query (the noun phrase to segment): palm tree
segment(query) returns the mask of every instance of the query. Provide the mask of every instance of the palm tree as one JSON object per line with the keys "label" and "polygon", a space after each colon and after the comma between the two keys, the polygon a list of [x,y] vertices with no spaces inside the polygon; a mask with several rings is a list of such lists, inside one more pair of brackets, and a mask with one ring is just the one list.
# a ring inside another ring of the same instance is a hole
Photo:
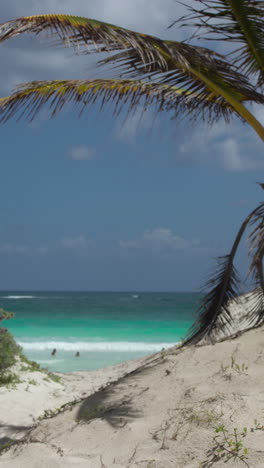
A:
{"label": "palm tree", "polygon": [[[69,101],[81,105],[81,110],[98,101],[104,106],[109,102],[114,103],[113,112],[117,114],[126,106],[129,113],[142,104],[144,110],[150,107],[154,112],[171,111],[175,117],[186,115],[191,119],[202,119],[212,124],[222,118],[228,121],[233,117],[237,117],[250,125],[260,138],[264,141],[264,128],[248,108],[248,103],[264,104],[264,95],[262,90],[264,79],[264,2],[256,0],[193,0],[187,15],[173,24],[186,23],[197,28],[196,36],[234,44],[234,50],[231,55],[221,55],[211,49],[184,42],[164,40],[92,19],[66,15],[41,15],[19,18],[0,25],[0,43],[23,33],[38,34],[46,30],[64,46],[71,47],[78,53],[109,53],[99,62],[100,66],[112,65],[120,73],[118,79],[36,81],[20,85],[11,96],[0,99],[0,118],[3,123],[13,117],[28,117],[31,121],[48,102],[52,117]],[[218,259],[217,274],[210,280],[209,289],[199,309],[200,313],[184,344],[197,343],[204,339],[213,338],[217,330],[225,330],[226,324],[231,323],[230,301],[238,296],[238,276],[234,266],[235,255],[245,229],[251,225],[253,229],[249,237],[251,244],[251,261],[249,271],[257,286],[255,290],[256,300],[249,318],[255,326],[264,322],[262,260],[264,252],[264,202],[246,218],[239,231],[230,253],[226,256]]]}

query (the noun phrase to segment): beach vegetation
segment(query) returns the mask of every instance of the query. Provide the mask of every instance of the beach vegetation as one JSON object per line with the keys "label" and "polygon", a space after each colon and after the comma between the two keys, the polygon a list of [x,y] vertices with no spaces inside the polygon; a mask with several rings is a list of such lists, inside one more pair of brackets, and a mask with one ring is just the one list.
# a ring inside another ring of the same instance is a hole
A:
{"label": "beach vegetation", "polygon": [[35,379],[31,379],[27,382],[31,385],[37,385],[37,381]]}
{"label": "beach vegetation", "polygon": [[48,371],[47,374],[49,379],[54,382],[59,383],[61,383],[61,377],[58,375]]}
{"label": "beach vegetation", "polygon": [[[4,327],[0,326],[0,373],[5,371],[16,363],[17,357],[22,354],[22,348],[18,345],[10,332]],[[7,312],[3,309],[0,309],[0,323],[6,320],[11,319],[14,315],[13,313]]]}
{"label": "beach vegetation", "polygon": [[18,375],[12,372],[0,372],[0,387],[2,386],[14,388],[16,387],[16,384],[22,383],[22,381],[18,376]]}
{"label": "beach vegetation", "polygon": [[[227,372],[228,371],[233,371],[239,374],[242,374],[247,375],[248,366],[243,362],[239,364],[232,355],[231,360],[231,364],[229,365],[223,365],[225,364],[221,363],[221,370],[225,375]],[[229,375],[231,375],[230,373]]]}
{"label": "beach vegetation", "polygon": [[40,365],[36,362],[29,359],[23,354],[20,355],[20,361],[25,364],[23,366],[22,364],[21,370],[32,372],[39,372],[43,371],[43,370]]}
{"label": "beach vegetation", "polygon": [[[113,114],[117,117],[126,109],[128,114],[138,109],[151,110],[153,116],[164,111],[174,120],[187,117],[193,126],[193,121],[204,120],[211,124],[223,119],[228,122],[233,118],[237,118],[251,127],[263,142],[264,128],[250,104],[264,105],[264,3],[258,0],[194,0],[186,5],[187,13],[184,17],[176,19],[169,27],[191,26],[190,39],[183,42],[163,39],[129,30],[125,28],[89,18],[59,14],[36,15],[11,20],[0,25],[0,43],[24,33],[36,34],[49,33],[51,38],[64,46],[73,48],[74,52],[87,54],[104,53],[99,65],[108,77],[110,66],[118,77],[74,80],[59,80],[35,81],[19,85],[13,94],[0,100],[0,121],[5,122],[12,118],[28,118],[31,122],[44,107],[53,118],[68,102],[78,106],[81,114],[98,101],[102,110],[111,102]],[[196,344],[207,338],[214,340],[219,330],[226,332],[232,323],[230,305],[240,293],[240,280],[235,265],[235,259],[240,242],[248,227],[252,229],[249,238],[250,267],[249,274],[254,286],[255,303],[249,315],[249,326],[258,326],[264,323],[263,277],[264,231],[264,203],[250,213],[242,224],[229,253],[217,259],[216,273],[211,275],[206,288],[206,293],[198,311],[198,317],[183,345]],[[205,46],[206,39],[212,45],[212,40],[221,42],[221,53]],[[194,40],[203,40],[202,46],[195,45]]]}
{"label": "beach vegetation", "polygon": [[3,308],[0,308],[0,323],[5,320],[8,320],[14,317],[14,313],[5,311]]}
{"label": "beach vegetation", "polygon": [[214,410],[210,411],[211,410],[202,410],[204,411],[190,413],[192,414],[191,415],[187,417],[187,421],[191,423],[193,423],[198,426],[205,426],[207,427],[211,425],[216,423],[223,415],[223,412],[218,412]]}
{"label": "beach vegetation", "polygon": [[252,432],[259,431],[264,431],[264,425],[260,423],[259,423],[257,419],[254,419],[254,425],[255,426],[251,427],[250,431]]}
{"label": "beach vegetation", "polygon": [[51,372],[47,369],[41,367],[40,364],[27,358],[24,354],[20,354],[20,361],[25,364],[20,367],[20,370],[24,371],[33,372],[40,372],[45,374],[46,376],[46,380],[48,381],[52,381],[57,383],[61,383],[61,377],[58,375]]}
{"label": "beach vegetation", "polygon": [[200,463],[200,468],[209,468],[215,463],[219,461],[226,463],[230,461],[235,462],[239,460],[249,467],[249,464],[247,463],[248,455],[248,449],[244,445],[244,440],[247,435],[247,429],[245,426],[240,432],[236,427],[229,431],[223,424],[215,428],[215,434],[216,434],[213,438],[213,444],[207,453],[208,457],[206,461]]}
{"label": "beach vegetation", "polygon": [[[19,370],[23,372],[41,372],[45,374],[49,380],[57,383],[61,383],[61,379],[60,376],[54,374],[46,369],[41,368],[40,364],[27,358],[23,353],[22,348],[18,345],[10,332],[5,328],[0,326],[0,386],[14,386],[22,381],[12,368],[14,366],[19,363],[20,365]],[[0,323],[5,320],[9,320],[15,315],[0,308]],[[37,385],[37,382],[33,378],[28,382],[33,385]]]}

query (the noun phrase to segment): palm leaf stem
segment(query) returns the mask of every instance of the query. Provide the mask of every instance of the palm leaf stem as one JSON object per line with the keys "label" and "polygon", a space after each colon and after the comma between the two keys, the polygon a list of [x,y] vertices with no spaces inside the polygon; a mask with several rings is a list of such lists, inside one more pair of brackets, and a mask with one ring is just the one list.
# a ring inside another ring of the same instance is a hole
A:
{"label": "palm leaf stem", "polygon": [[253,128],[260,138],[264,141],[264,128],[261,124],[247,108],[240,102],[233,97],[231,93],[227,91],[222,87],[217,86],[217,84],[213,82],[203,74],[195,70],[191,70],[192,72],[219,95],[221,95],[236,111],[242,118],[244,120]]}

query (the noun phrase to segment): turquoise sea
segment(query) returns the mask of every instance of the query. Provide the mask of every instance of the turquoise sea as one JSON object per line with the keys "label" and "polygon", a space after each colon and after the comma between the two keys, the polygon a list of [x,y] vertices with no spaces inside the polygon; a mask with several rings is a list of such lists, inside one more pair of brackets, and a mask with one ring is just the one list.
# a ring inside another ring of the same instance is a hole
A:
{"label": "turquoise sea", "polygon": [[[67,372],[96,369],[146,355],[168,347],[180,341],[184,336],[194,320],[194,313],[197,308],[201,296],[196,293],[127,293],[43,292],[10,292],[0,292],[0,306],[6,310],[15,313],[15,318],[5,323],[28,357],[50,370],[61,372]],[[50,354],[55,347],[57,351],[54,357]],[[81,353],[79,357],[75,357],[77,352]]]}

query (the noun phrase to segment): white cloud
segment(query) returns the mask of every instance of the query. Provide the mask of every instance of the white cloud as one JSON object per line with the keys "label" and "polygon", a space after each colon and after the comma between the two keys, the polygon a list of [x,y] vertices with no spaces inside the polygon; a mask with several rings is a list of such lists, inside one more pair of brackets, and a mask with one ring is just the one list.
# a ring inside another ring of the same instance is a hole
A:
{"label": "white cloud", "polygon": [[[150,8],[149,0],[98,0],[95,2],[91,0],[75,0],[73,3],[72,0],[22,0],[9,0],[8,4],[1,7],[1,14],[3,21],[15,17],[46,13],[60,13],[78,15],[84,16],[140,30],[145,30],[149,34],[164,30],[176,17],[180,17],[186,9],[180,4],[176,4],[174,0],[152,0]],[[174,35],[177,30],[177,28],[174,28]],[[182,34],[182,30],[178,33]]]}
{"label": "white cloud", "polygon": [[222,121],[209,128],[205,124],[197,126],[187,131],[184,142],[180,145],[176,154],[176,160],[181,162],[203,164],[221,168],[227,171],[244,171],[260,169],[264,169],[264,162],[262,144],[263,144],[253,130],[248,125],[243,125],[235,119],[232,124],[228,124]]}
{"label": "white cloud", "polygon": [[84,249],[91,245],[91,240],[86,237],[83,235],[79,235],[79,236],[71,238],[63,238],[61,242],[63,247],[65,248],[72,249]]}
{"label": "white cloud", "polygon": [[138,238],[134,240],[127,240],[129,241],[120,240],[119,243],[120,246],[125,249],[149,249],[158,252],[168,252],[181,250],[185,250],[190,248],[199,246],[200,243],[199,240],[189,240],[182,237],[173,233],[171,229],[159,227],[152,230],[148,230],[144,231],[142,235]]}
{"label": "white cloud", "polygon": [[93,160],[96,156],[96,149],[92,147],[90,147],[83,145],[78,145],[80,146],[75,146],[69,149],[68,152],[69,157],[75,160],[81,161],[86,160]]}
{"label": "white cloud", "polygon": [[46,255],[48,252],[48,248],[47,246],[43,246],[33,247],[27,245],[6,243],[1,245],[0,246],[0,254],[11,255],[31,256],[34,255]]}

